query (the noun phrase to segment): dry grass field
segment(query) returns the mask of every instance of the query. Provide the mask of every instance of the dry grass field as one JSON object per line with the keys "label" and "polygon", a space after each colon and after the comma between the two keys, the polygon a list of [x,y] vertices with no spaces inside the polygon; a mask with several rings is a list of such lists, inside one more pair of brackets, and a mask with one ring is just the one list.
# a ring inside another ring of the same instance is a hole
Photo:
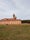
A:
{"label": "dry grass field", "polygon": [[23,24],[25,25],[0,25],[0,40],[30,40],[30,23],[29,25]]}

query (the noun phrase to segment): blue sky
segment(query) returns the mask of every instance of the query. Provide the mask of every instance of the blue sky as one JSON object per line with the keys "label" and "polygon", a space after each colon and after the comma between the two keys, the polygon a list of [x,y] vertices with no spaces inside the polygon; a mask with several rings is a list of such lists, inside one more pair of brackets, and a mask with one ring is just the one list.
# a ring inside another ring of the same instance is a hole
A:
{"label": "blue sky", "polygon": [[24,19],[30,19],[30,0],[0,0],[0,19],[5,18],[11,18],[13,14],[14,12],[15,14],[17,17],[17,18]]}

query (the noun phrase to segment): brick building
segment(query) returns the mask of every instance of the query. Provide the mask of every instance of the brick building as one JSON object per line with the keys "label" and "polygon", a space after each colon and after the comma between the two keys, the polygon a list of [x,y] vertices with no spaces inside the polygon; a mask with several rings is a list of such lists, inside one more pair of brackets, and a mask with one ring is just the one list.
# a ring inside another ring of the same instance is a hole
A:
{"label": "brick building", "polygon": [[16,18],[15,14],[13,14],[13,18],[5,18],[0,20],[0,24],[21,24],[21,20]]}

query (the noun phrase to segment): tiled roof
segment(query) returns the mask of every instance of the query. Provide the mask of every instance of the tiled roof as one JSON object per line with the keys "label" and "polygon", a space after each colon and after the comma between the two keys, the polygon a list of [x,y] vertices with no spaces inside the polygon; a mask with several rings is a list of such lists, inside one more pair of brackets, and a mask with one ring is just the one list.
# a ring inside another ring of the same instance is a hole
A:
{"label": "tiled roof", "polygon": [[1,19],[0,21],[16,21],[14,20],[19,21],[20,21],[20,19],[8,18],[3,18],[5,19]]}

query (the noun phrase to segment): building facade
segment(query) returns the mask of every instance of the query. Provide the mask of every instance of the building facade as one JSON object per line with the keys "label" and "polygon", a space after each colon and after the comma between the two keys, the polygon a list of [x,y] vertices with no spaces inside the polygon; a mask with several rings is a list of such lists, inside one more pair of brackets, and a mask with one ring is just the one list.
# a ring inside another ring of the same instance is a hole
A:
{"label": "building facade", "polygon": [[21,24],[21,20],[16,18],[15,14],[13,14],[13,18],[5,18],[0,20],[0,24]]}

